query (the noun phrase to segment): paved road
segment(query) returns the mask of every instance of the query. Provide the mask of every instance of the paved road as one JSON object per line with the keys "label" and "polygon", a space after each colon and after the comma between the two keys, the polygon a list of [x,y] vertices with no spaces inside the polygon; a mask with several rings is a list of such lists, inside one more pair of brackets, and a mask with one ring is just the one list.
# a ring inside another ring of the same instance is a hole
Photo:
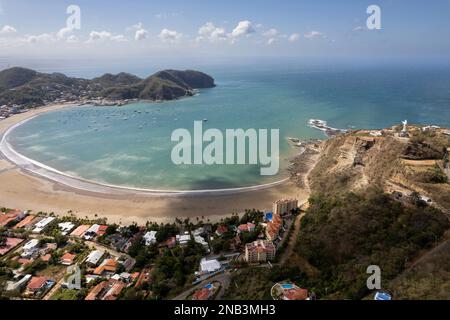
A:
{"label": "paved road", "polygon": [[216,281],[221,283],[221,288],[217,296],[216,295],[216,300],[220,300],[223,296],[223,295],[230,284],[231,280],[231,276],[230,272],[226,271],[225,273],[222,273],[202,282],[199,284],[189,289],[172,299],[173,300],[186,300],[187,298],[192,292],[197,290],[209,283]]}

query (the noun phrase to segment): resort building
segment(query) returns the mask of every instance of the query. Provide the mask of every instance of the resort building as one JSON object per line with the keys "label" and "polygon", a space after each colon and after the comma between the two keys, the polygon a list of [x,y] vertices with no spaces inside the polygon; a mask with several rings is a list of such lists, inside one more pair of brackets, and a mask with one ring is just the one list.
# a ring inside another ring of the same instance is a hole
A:
{"label": "resort building", "polygon": [[191,239],[191,235],[187,232],[186,233],[182,235],[178,235],[176,236],[176,240],[179,245],[184,246],[188,244],[188,243]]}
{"label": "resort building", "polygon": [[267,262],[268,261],[274,260],[276,253],[276,247],[272,242],[264,240],[259,240],[252,243],[246,244],[245,249],[245,260],[249,263]]}
{"label": "resort building", "polygon": [[270,220],[267,224],[265,234],[266,232],[266,239],[270,241],[273,241],[277,239],[280,233],[280,231],[283,226],[283,220],[281,216],[277,214],[273,214],[272,217],[271,222]]}
{"label": "resort building", "polygon": [[291,213],[292,210],[298,209],[298,200],[296,199],[284,199],[276,201],[273,205],[273,212],[274,214],[283,215]]}

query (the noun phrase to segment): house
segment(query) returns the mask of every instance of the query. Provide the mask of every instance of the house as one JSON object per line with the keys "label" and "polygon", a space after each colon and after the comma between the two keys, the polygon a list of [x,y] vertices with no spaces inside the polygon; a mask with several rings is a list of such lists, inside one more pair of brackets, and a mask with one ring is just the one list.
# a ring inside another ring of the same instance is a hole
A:
{"label": "house", "polygon": [[216,234],[220,237],[221,237],[226,233],[228,232],[228,228],[225,226],[222,225],[218,227],[216,231]]}
{"label": "house", "polygon": [[127,256],[123,256],[119,258],[118,263],[122,265],[125,271],[126,270],[128,272],[133,269],[134,265],[136,264],[136,260],[134,258]]}
{"label": "house", "polygon": [[0,214],[0,227],[2,227],[7,226],[10,222],[17,221],[18,221],[24,218],[24,216],[22,212],[18,210],[12,210],[7,213]]}
{"label": "house", "polygon": [[121,292],[126,286],[123,282],[113,279],[109,279],[111,280],[104,281],[100,283],[93,288],[91,290],[87,296],[86,296],[85,300],[116,300],[118,296],[119,296]]}
{"label": "house", "polygon": [[96,250],[90,253],[86,259],[86,265],[89,267],[97,267],[99,264],[102,258],[105,254],[105,252],[104,251]]}
{"label": "house", "polygon": [[84,239],[89,240],[90,240],[96,237],[98,232],[100,228],[100,225],[96,224],[94,224],[88,229],[86,231],[83,237]]}
{"label": "house", "polygon": [[148,231],[143,237],[146,246],[149,246],[156,243],[156,238],[157,232],[155,231]]}
{"label": "house", "polygon": [[98,229],[97,234],[98,236],[102,236],[105,235],[108,228],[108,226],[106,225],[100,225],[100,227]]}
{"label": "house", "polygon": [[101,265],[96,268],[95,269],[93,273],[95,275],[101,276],[115,273],[117,269],[117,261],[113,259],[106,259]]}
{"label": "house", "polygon": [[65,222],[63,223],[59,223],[58,226],[61,230],[62,235],[66,235],[73,229],[74,229],[75,226],[76,225],[70,222]]}
{"label": "house", "polygon": [[2,256],[6,254],[12,250],[25,240],[17,238],[11,238],[7,237],[6,240],[6,242],[4,246],[0,247],[0,256]]}
{"label": "house", "polygon": [[265,240],[257,240],[257,241],[245,245],[245,260],[249,263],[254,263],[265,262],[269,261],[274,260],[276,254],[276,250],[275,246],[272,242]]}
{"label": "house", "polygon": [[238,225],[237,231],[238,229],[238,233],[249,232],[253,232],[255,230],[256,226],[255,224],[251,223],[246,223],[248,224],[243,224],[239,226]]}
{"label": "house", "polygon": [[89,225],[81,225],[79,226],[69,235],[75,237],[79,237],[79,238],[83,237],[85,233],[91,226]]}
{"label": "house", "polygon": [[222,267],[219,261],[215,259],[211,260],[207,260],[203,258],[200,263],[200,272],[203,273],[212,273],[220,270]]}
{"label": "house", "polygon": [[36,222],[35,227],[32,232],[35,233],[40,233],[51,223],[56,219],[53,217],[48,217],[41,220],[37,223]]}
{"label": "house", "polygon": [[183,235],[177,235],[176,237],[177,243],[181,245],[182,246],[187,245],[187,244],[191,239],[191,235],[187,232]]}
{"label": "house", "polygon": [[17,224],[15,225],[13,229],[15,229],[26,228],[30,226],[35,222],[38,222],[34,220],[37,219],[35,218],[40,219],[35,216],[31,215],[28,215],[21,221]]}
{"label": "house", "polygon": [[48,279],[46,277],[40,276],[36,276],[32,277],[27,286],[27,290],[32,293],[35,294],[39,292],[44,290],[48,283]]}
{"label": "house", "polygon": [[205,249],[205,250],[209,252],[209,245],[202,236],[194,236],[194,241],[199,244],[202,245]]}
{"label": "house", "polygon": [[63,265],[69,266],[73,264],[76,257],[76,254],[66,253],[61,257],[60,262]]}
{"label": "house", "polygon": [[21,255],[22,258],[29,258],[37,253],[37,252],[39,248],[40,242],[38,239],[32,239],[23,246],[23,251]]}
{"label": "house", "polygon": [[7,292],[13,292],[20,293],[25,287],[28,282],[31,278],[33,276],[29,275],[24,275],[20,280],[16,282],[8,281],[7,284],[6,288],[5,288]]}

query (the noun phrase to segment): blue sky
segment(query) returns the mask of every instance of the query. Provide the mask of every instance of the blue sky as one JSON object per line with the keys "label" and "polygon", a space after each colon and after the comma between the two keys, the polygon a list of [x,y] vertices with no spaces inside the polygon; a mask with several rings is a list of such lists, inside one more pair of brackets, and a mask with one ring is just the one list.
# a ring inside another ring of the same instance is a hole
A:
{"label": "blue sky", "polygon": [[[100,57],[107,53],[111,56],[177,57],[183,56],[198,57],[238,57],[267,56],[311,57],[380,58],[431,58],[443,59],[450,56],[450,0],[419,1],[393,0],[324,0],[320,1],[290,0],[229,0],[225,1],[211,0],[132,1],[78,0],[69,1],[63,0],[0,0],[0,56],[29,57],[45,56],[68,57]],[[67,19],[66,8],[73,4],[81,8],[81,30],[64,31]],[[368,30],[366,26],[367,7],[374,4],[381,8],[382,30]]]}

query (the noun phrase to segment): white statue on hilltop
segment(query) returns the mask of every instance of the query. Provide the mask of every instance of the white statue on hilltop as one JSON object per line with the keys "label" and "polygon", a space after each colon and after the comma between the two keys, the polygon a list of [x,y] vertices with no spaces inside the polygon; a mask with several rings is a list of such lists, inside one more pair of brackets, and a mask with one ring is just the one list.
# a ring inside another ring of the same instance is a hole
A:
{"label": "white statue on hilltop", "polygon": [[408,122],[409,121],[406,120],[402,121],[403,126],[403,130],[401,131],[406,132],[407,130],[407,126]]}

